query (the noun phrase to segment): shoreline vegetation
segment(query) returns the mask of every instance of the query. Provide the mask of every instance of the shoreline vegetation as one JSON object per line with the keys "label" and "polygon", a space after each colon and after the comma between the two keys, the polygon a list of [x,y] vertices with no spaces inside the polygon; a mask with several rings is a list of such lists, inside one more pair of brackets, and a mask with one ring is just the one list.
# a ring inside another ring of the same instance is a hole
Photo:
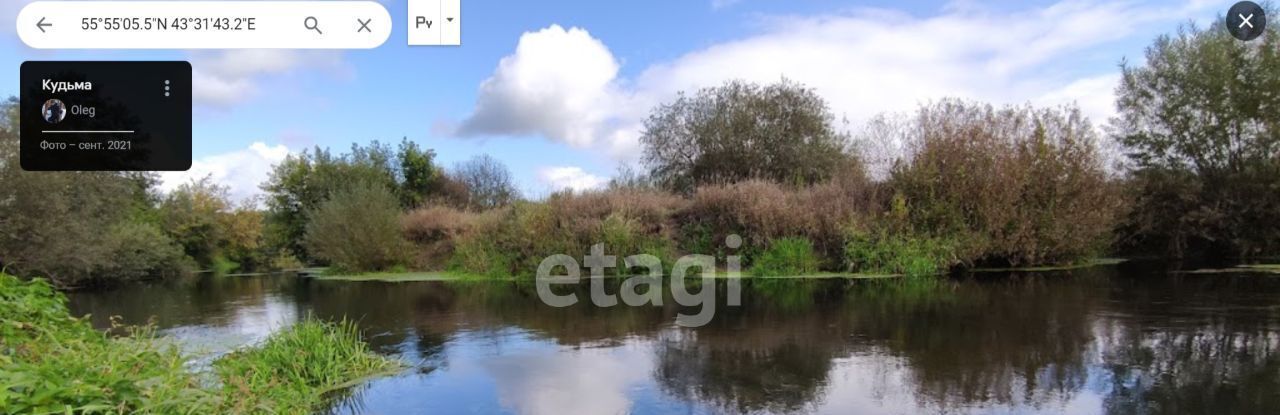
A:
{"label": "shoreline vegetation", "polygon": [[[444,281],[527,281],[518,277],[498,278],[449,271],[427,272],[406,271],[402,272],[331,273],[320,269],[309,273],[299,274],[300,277],[323,281],[346,281],[409,282]],[[772,275],[754,275],[749,272],[729,273],[719,269],[712,278],[791,279],[875,279],[908,277],[908,274],[816,272]],[[1009,272],[1048,272],[1072,270],[1103,266],[1117,265],[1129,261],[1123,258],[1099,258],[1068,265],[997,268],[975,268],[966,271],[976,273]],[[1280,265],[1242,265],[1238,267],[1225,269],[1223,273],[1233,270],[1248,270],[1266,272],[1280,272]],[[625,278],[643,274],[602,275],[603,278]],[[701,274],[691,273],[685,278],[699,278]],[[243,274],[250,277],[268,274]],[[584,280],[592,277],[583,275]],[[662,278],[671,278],[668,274]]]}
{"label": "shoreline vegetation", "polygon": [[66,298],[41,278],[25,282],[0,272],[0,366],[4,367],[0,374],[0,413],[58,414],[63,413],[309,413],[321,408],[329,394],[371,377],[393,373],[405,367],[401,362],[371,353],[352,322],[325,323],[310,318],[276,332],[260,344],[243,347],[215,360],[208,370],[192,371],[176,346],[161,340],[150,327],[117,326],[105,333],[92,328],[86,319],[71,317],[66,307]]}

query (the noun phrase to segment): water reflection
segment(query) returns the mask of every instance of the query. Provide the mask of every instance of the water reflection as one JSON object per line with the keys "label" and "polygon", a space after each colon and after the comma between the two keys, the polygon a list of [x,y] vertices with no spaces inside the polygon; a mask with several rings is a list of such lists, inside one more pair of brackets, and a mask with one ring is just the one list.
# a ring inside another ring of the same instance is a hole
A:
{"label": "water reflection", "polygon": [[945,281],[754,280],[743,283],[742,307],[719,306],[711,325],[685,329],[672,324],[680,308],[669,299],[661,306],[598,308],[585,303],[558,309],[541,305],[532,284],[504,282],[360,283],[299,280],[291,278],[213,278],[72,295],[72,308],[104,327],[110,314],[136,322],[152,319],[168,334],[198,346],[245,344],[311,313],[324,319],[357,319],[377,352],[401,356],[415,369],[356,388],[335,403],[334,413],[725,413],[936,413],[1272,413],[1280,402],[1280,279],[1254,276],[1176,276],[1129,266],[1068,273],[974,277]]}

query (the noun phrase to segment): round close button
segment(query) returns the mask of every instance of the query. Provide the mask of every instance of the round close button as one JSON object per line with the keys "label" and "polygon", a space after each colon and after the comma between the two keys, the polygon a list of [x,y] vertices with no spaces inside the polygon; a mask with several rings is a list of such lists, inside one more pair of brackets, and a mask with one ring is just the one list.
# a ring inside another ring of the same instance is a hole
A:
{"label": "round close button", "polygon": [[1243,41],[1249,41],[1254,39],[1261,35],[1265,30],[1266,20],[1265,11],[1256,3],[1249,1],[1241,1],[1232,6],[1229,10],[1226,17],[1226,27],[1232,36]]}

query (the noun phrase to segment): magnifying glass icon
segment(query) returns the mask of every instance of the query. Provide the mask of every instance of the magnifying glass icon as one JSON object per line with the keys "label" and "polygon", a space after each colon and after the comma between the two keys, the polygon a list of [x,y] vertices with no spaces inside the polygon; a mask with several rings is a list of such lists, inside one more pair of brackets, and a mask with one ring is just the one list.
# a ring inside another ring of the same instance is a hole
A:
{"label": "magnifying glass icon", "polygon": [[304,19],[304,27],[308,30],[313,30],[318,33],[323,35],[323,33],[318,27],[318,19],[313,16],[309,16]]}

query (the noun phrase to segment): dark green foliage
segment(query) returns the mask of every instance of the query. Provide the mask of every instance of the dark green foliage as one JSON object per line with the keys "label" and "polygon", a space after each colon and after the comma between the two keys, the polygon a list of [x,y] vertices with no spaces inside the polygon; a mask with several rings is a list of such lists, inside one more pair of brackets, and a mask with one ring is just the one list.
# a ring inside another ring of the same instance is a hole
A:
{"label": "dark green foliage", "polygon": [[151,190],[155,184],[154,174],[123,172],[28,172],[21,169],[18,158],[18,132],[16,99],[0,105],[0,204],[0,268],[24,276],[45,275],[59,286],[70,287],[160,276],[179,272],[187,264],[181,250],[172,248],[172,241],[158,230],[158,219]]}
{"label": "dark green foliage", "polygon": [[275,248],[286,248],[299,258],[306,260],[313,259],[312,253],[307,251],[303,239],[310,219],[308,215],[337,191],[355,185],[385,188],[394,196],[400,209],[409,209],[423,205],[449,191],[449,180],[435,164],[433,151],[420,149],[418,145],[405,139],[397,151],[385,144],[375,141],[367,146],[353,145],[350,152],[336,155],[325,149],[318,148],[288,157],[274,168],[270,178],[262,187],[267,194],[268,211],[266,229],[268,245]]}
{"label": "dark green foliage", "polygon": [[849,155],[844,152],[847,137],[838,131],[825,102],[812,90],[785,80],[779,83],[763,86],[736,80],[718,87],[704,89],[692,96],[680,95],[675,101],[656,108],[645,122],[640,140],[644,147],[643,160],[653,180],[666,189],[687,194],[700,185],[732,183],[749,179],[762,179],[791,184],[811,184],[829,179]]}
{"label": "dark green foliage", "polygon": [[1217,256],[1256,256],[1280,253],[1280,156],[1280,85],[1280,31],[1271,24],[1264,35],[1250,42],[1236,41],[1218,21],[1208,28],[1184,27],[1173,36],[1162,36],[1147,49],[1145,66],[1125,65],[1117,99],[1121,116],[1115,120],[1116,138],[1124,147],[1135,168],[1131,183],[1136,193],[1136,206],[1126,226],[1128,242],[1140,248],[1156,249],[1177,256],[1189,253],[1208,253]]}
{"label": "dark green foliage", "polygon": [[441,191],[444,185],[443,173],[434,163],[435,152],[429,149],[423,150],[417,144],[406,139],[401,144],[397,157],[402,178],[401,185],[401,197],[402,205],[407,208],[414,208],[422,206],[430,198]]}
{"label": "dark green foliage", "polygon": [[263,183],[263,189],[268,195],[268,240],[272,246],[289,248],[299,258],[312,258],[302,244],[309,219],[307,215],[314,210],[338,190],[355,185],[379,186],[393,192],[399,190],[398,171],[394,162],[396,156],[389,146],[375,142],[366,147],[353,145],[351,153],[335,155],[328,150],[318,148],[295,155],[291,155],[275,167],[267,183]]}

